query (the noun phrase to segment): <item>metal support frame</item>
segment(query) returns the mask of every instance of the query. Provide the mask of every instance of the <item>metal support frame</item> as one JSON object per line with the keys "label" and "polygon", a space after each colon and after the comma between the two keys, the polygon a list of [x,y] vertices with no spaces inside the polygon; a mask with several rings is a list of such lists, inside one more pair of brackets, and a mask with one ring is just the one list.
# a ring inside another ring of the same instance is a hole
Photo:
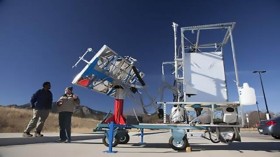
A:
{"label": "metal support frame", "polygon": [[[234,65],[235,77],[236,81],[237,91],[238,93],[239,81],[238,72],[236,59],[234,45],[232,33],[233,27],[234,29],[235,23],[233,22],[229,23],[223,23],[207,25],[184,27],[181,28],[181,54],[180,56],[176,55],[175,58],[175,66],[174,64],[175,74],[178,74],[175,77],[176,82],[182,85],[178,85],[176,86],[181,86],[186,87],[186,80],[184,80],[185,75],[185,70],[183,65],[185,64],[185,57],[186,50],[191,50],[197,52],[201,52],[203,49],[203,52],[207,52],[207,51],[211,50],[211,52],[215,51],[222,50],[223,46],[227,43],[228,39],[230,39],[231,43],[232,56]],[[226,31],[224,36],[221,42],[200,43],[200,37],[202,33],[200,32],[203,30],[216,30],[219,29],[225,29]],[[197,32],[196,36],[195,43],[193,43],[187,38],[186,34],[188,31],[193,32],[191,33]],[[186,102],[187,100],[187,94],[184,88],[183,90],[185,91],[180,91],[185,94],[184,95],[184,100],[182,101]],[[179,70],[180,71],[182,71],[182,76],[179,76]],[[186,41],[190,42],[189,43],[189,44],[185,42]]]}

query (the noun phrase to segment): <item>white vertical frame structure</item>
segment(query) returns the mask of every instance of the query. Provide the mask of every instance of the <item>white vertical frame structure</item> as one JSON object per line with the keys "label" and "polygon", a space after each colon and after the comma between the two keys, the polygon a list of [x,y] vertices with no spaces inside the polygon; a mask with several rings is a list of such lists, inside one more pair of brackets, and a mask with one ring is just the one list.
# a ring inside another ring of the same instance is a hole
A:
{"label": "white vertical frame structure", "polygon": [[[234,41],[233,43],[232,30],[234,29],[235,23],[234,22],[230,23],[223,23],[207,25],[203,25],[186,27],[181,27],[181,47],[180,49],[181,53],[178,53],[175,45],[175,56],[174,60],[175,64],[174,63],[175,69],[175,78],[177,89],[179,88],[181,95],[177,97],[183,97],[183,101],[181,98],[181,102],[188,102],[188,96],[196,94],[188,91],[191,89],[186,79],[187,75],[186,63],[187,59],[185,54],[190,52],[193,53],[204,53],[219,52],[223,52],[223,48],[230,38],[232,55],[234,67],[237,90],[238,91],[239,83],[237,65],[235,56]],[[201,37],[203,33],[207,31],[211,31],[212,30],[222,30],[223,35],[221,41],[219,41],[215,37],[214,40],[209,42],[205,40],[209,37]],[[194,38],[189,39],[188,35],[192,36]],[[175,31],[177,26],[173,26]],[[176,39],[175,42],[176,44]]]}

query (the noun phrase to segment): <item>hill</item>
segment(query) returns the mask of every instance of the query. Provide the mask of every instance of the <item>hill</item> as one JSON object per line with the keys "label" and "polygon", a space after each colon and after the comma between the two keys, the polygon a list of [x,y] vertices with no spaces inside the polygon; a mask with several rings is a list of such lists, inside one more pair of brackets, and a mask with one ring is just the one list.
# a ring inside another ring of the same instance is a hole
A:
{"label": "hill", "polygon": [[[97,120],[102,120],[105,116],[107,113],[100,111],[94,110],[86,106],[81,105],[76,107],[74,112],[73,115],[73,116],[83,118],[91,118]],[[26,103],[28,104],[18,105],[14,104],[8,105],[6,106],[9,107],[24,109],[31,109],[30,106],[31,106],[30,103]],[[54,102],[52,106],[52,113],[57,113],[57,106],[55,102]]]}
{"label": "hill", "polygon": [[[77,106],[73,114],[73,116],[83,118],[90,118],[101,121],[105,117],[109,114],[109,118],[112,114],[111,113],[107,113],[100,111],[94,110],[86,106],[80,105],[81,106]],[[162,122],[162,119],[159,119],[157,115],[157,113],[155,113],[151,115],[146,115],[144,114],[140,115],[136,115],[140,117],[142,122],[147,123],[155,123]],[[30,106],[31,106],[30,103],[26,103],[28,104],[18,105],[15,104],[7,105],[7,107],[10,107],[22,109],[31,109]],[[52,113],[57,113],[57,106],[55,102],[54,101],[52,109]],[[135,116],[130,114],[126,115],[124,115],[126,119],[128,117],[132,118],[132,122],[133,121],[135,120]],[[167,119],[169,119],[169,115],[167,115]]]}

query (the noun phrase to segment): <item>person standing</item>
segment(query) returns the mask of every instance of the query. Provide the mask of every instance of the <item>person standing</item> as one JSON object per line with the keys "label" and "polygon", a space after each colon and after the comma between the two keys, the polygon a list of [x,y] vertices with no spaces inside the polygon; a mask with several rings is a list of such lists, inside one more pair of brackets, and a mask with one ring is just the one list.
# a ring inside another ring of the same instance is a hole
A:
{"label": "person standing", "polygon": [[57,104],[57,109],[59,113],[59,136],[60,137],[58,141],[59,142],[71,143],[71,121],[72,115],[76,106],[77,106],[80,104],[80,100],[78,96],[73,93],[73,87],[67,87],[65,90],[65,94],[60,97],[56,104]]}
{"label": "person standing", "polygon": [[53,95],[51,91],[50,92],[51,87],[51,83],[49,82],[44,82],[43,84],[43,88],[36,91],[31,98],[30,102],[33,110],[33,116],[31,120],[29,122],[25,130],[24,129],[23,137],[32,137],[33,135],[29,133],[36,127],[34,136],[36,137],[41,137],[44,135],[42,134],[41,133],[42,129],[52,107]]}

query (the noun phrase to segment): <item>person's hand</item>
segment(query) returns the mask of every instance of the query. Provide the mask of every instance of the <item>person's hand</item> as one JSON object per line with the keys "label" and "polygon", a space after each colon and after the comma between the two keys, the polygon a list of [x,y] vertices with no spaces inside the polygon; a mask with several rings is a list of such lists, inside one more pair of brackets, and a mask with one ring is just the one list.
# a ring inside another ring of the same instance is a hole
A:
{"label": "person's hand", "polygon": [[62,105],[62,101],[61,100],[56,103],[58,105],[56,106],[61,106]]}
{"label": "person's hand", "polygon": [[74,94],[73,97],[73,99],[77,99],[78,97],[78,96]]}

